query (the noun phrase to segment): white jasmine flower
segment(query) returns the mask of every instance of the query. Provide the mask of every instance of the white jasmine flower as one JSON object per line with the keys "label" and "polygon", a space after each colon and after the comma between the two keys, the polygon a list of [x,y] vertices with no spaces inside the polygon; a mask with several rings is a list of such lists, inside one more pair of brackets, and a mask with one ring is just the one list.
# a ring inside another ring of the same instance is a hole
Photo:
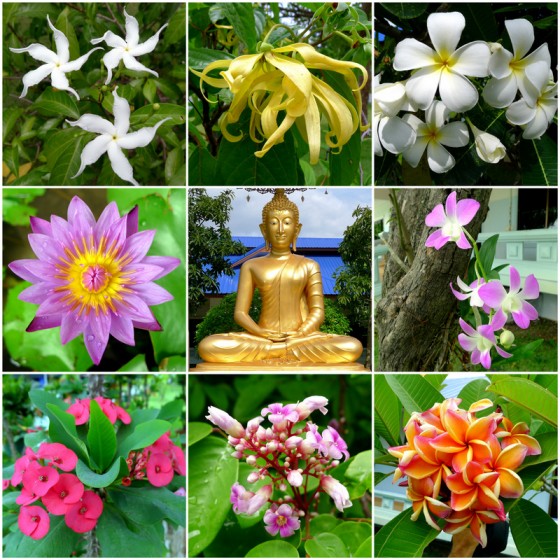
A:
{"label": "white jasmine flower", "polygon": [[60,90],[69,91],[79,100],[80,98],[77,92],[69,86],[69,82],[65,74],[80,69],[94,51],[99,49],[103,50],[102,47],[97,47],[91,50],[86,54],[72,61],[69,61],[69,42],[66,36],[60,31],[53,26],[48,15],[47,16],[48,25],[53,32],[56,45],[56,53],[41,44],[34,43],[27,47],[23,48],[9,48],[13,53],[29,53],[31,57],[45,63],[37,68],[24,75],[22,80],[24,87],[20,98],[24,98],[27,94],[28,88],[38,84],[45,78],[50,75],[52,86]]}
{"label": "white jasmine flower", "polygon": [[80,169],[73,178],[79,176],[84,170],[86,166],[95,163],[106,151],[109,157],[113,171],[122,179],[138,186],[133,176],[133,169],[121,149],[133,149],[147,146],[153,139],[158,128],[171,117],[165,118],[152,127],[145,127],[137,131],[129,133],[130,108],[127,100],[118,96],[116,87],[115,87],[113,108],[114,120],[114,125],[110,122],[97,115],[89,114],[82,115],[77,121],[66,121],[72,126],[77,126],[89,132],[99,134],[99,136],[87,144],[82,151]]}
{"label": "white jasmine flower", "polygon": [[126,20],[125,24],[126,34],[125,40],[108,30],[102,37],[90,40],[92,44],[97,44],[103,41],[113,49],[106,53],[103,58],[103,62],[108,71],[108,75],[105,84],[108,85],[112,77],[112,71],[119,63],[122,60],[126,68],[135,71],[142,71],[150,73],[158,77],[158,73],[146,67],[136,60],[136,57],[152,52],[155,48],[159,40],[159,34],[168,24],[163,25],[152,37],[143,43],[139,44],[139,30],[138,21],[132,16],[128,15],[125,8],[124,13]]}

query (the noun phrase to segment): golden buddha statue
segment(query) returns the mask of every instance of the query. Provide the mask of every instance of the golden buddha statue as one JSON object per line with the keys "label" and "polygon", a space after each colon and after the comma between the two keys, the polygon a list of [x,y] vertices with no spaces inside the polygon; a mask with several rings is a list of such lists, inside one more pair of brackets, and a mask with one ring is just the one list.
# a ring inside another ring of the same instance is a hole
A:
{"label": "golden buddha statue", "polygon": [[[302,227],[297,206],[287,198],[283,189],[277,189],[273,199],[263,207],[261,229],[269,255],[249,260],[241,266],[234,317],[235,322],[245,331],[212,335],[203,339],[198,346],[198,353],[205,362],[221,363],[282,364],[341,364],[354,362],[362,354],[362,344],[354,337],[322,333],[319,329],[324,320],[324,305],[321,273],[318,263],[306,257],[292,253],[291,246],[296,252],[296,242]],[[262,308],[258,324],[250,317],[249,310],[256,287],[261,294]]]}

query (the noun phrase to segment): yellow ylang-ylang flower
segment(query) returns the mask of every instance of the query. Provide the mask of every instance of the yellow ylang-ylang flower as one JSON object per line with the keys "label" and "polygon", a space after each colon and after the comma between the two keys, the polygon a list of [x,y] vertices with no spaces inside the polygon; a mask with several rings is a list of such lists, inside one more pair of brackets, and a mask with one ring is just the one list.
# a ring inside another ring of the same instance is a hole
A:
{"label": "yellow ylang-ylang flower", "polygon": [[[368,80],[368,72],[362,65],[349,61],[339,61],[319,53],[310,44],[296,43],[285,47],[273,48],[265,44],[260,53],[240,56],[232,60],[218,60],[211,63],[201,72],[190,70],[208,85],[219,88],[229,88],[234,96],[228,111],[220,119],[220,129],[227,140],[234,142],[241,140],[244,134],[233,135],[228,130],[228,126],[237,122],[246,107],[251,110],[250,127],[250,138],[257,143],[266,141],[262,148],[254,153],[258,157],[262,157],[275,145],[283,142],[284,135],[294,123],[309,145],[311,165],[318,163],[321,143],[321,112],[330,125],[324,139],[331,149],[340,151],[360,125],[362,106],[360,91]],[[310,69],[334,71],[342,75],[353,94],[355,106],[322,80],[311,73]],[[221,68],[221,78],[210,77],[209,72]],[[357,69],[362,73],[363,79],[360,85],[352,69]],[[291,58],[283,53],[297,53],[301,58]],[[281,111],[286,112],[283,119],[278,125],[278,118]]]}

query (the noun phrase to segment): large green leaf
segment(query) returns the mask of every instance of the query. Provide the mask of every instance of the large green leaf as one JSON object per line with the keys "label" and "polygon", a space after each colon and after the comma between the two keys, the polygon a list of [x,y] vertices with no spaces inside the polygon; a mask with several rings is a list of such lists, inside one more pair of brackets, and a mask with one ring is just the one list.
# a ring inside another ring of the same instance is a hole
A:
{"label": "large green leaf", "polygon": [[231,487],[237,479],[238,461],[231,457],[231,448],[225,440],[210,436],[197,443],[189,448],[189,557],[198,556],[214,539],[220,530],[231,506],[229,498]]}
{"label": "large green leaf", "polygon": [[152,444],[171,428],[171,424],[168,422],[163,420],[155,419],[143,423],[136,426],[132,433],[121,442],[118,444],[118,454],[122,457],[127,458],[130,451],[135,450],[142,449]]}
{"label": "large green leaf", "polygon": [[163,44],[165,48],[176,43],[183,39],[186,33],[186,8],[184,4],[179,4],[177,9],[170,19],[168,27],[165,31],[163,37]]}
{"label": "large green leaf", "polygon": [[213,429],[211,425],[207,423],[197,422],[190,422],[188,425],[188,445],[190,446],[196,443],[211,434]]}
{"label": "large green leaf", "polygon": [[211,186],[217,184],[215,179],[217,168],[217,161],[208,151],[205,147],[197,146],[193,151],[189,158],[188,164],[189,166],[189,185],[194,186]]}
{"label": "large green leaf", "polygon": [[218,50],[203,48],[190,47],[188,50],[188,61],[189,67],[198,70],[204,69],[209,64],[217,60],[231,60],[235,57],[228,52],[223,50],[218,51]]}
{"label": "large green leaf", "polygon": [[80,184],[81,179],[77,178],[73,179],[74,175],[78,172],[80,165],[82,151],[88,141],[95,139],[93,135],[78,128],[68,128],[50,135],[45,143],[44,154],[47,159],[47,165],[51,173],[49,181],[49,185],[76,185]]}
{"label": "large green leaf", "polygon": [[[473,403],[485,398],[489,398],[491,400],[495,399],[494,395],[486,390],[489,384],[485,379],[475,379],[463,387],[457,397],[462,399],[461,408],[467,410]],[[484,416],[487,412],[488,414],[494,410],[490,408],[477,414]]]}
{"label": "large green leaf", "polygon": [[558,184],[557,161],[557,144],[545,134],[538,140],[522,141],[523,146],[520,151],[521,155],[521,161],[522,179],[523,185],[546,186],[553,186]]}
{"label": "large green leaf", "polygon": [[399,445],[399,441],[401,426],[401,421],[402,407],[396,395],[388,384],[385,376],[381,375],[374,376],[375,398],[374,408],[375,412],[374,419],[375,433],[384,438],[391,446],[395,446]]}
{"label": "large green leaf", "polygon": [[[332,533],[340,538],[344,543],[347,549],[347,556],[355,557],[357,551],[364,542],[372,537],[372,528],[371,524],[364,522],[346,521],[336,526]],[[367,557],[371,557],[371,548],[370,553]]]}
{"label": "large green leaf", "polygon": [[385,375],[386,380],[402,403],[406,411],[410,414],[414,412],[421,412],[430,408],[436,403],[444,400],[441,394],[427,381],[421,376],[417,375],[395,374],[393,375]]}
{"label": "large green leaf", "polygon": [[429,526],[421,519],[416,522],[411,520],[412,509],[408,509],[402,512],[383,527],[376,535],[374,543],[375,547],[375,551],[374,556],[378,558],[383,557],[402,557],[406,558],[415,557],[421,557],[426,546],[438,536],[439,532]]}
{"label": "large green leaf", "polygon": [[75,422],[75,417],[65,412],[53,404],[46,404],[47,412],[50,421],[49,426],[49,434],[52,441],[62,443],[71,449],[81,458],[87,461],[89,460],[88,451],[83,441],[78,437]]}
{"label": "large green leaf", "polygon": [[358,549],[354,555],[354,557],[359,558],[372,558],[372,543],[373,537],[370,537],[364,541]]}
{"label": "large green leaf", "polygon": [[59,407],[61,410],[66,411],[70,405],[66,403],[51,393],[46,391],[42,389],[33,389],[29,391],[29,397],[31,401],[39,410],[45,414],[48,414],[47,404],[51,404]]}
{"label": "large green leaf", "polygon": [[360,497],[368,490],[372,491],[372,469],[373,459],[372,450],[361,452],[354,457],[345,474],[346,480],[350,486],[354,486],[358,488],[360,492],[352,492],[353,496]]}
{"label": "large green leaf", "polygon": [[4,537],[3,542],[5,546],[2,556],[6,558],[59,558],[70,557],[72,553],[78,548],[78,542],[82,539],[82,535],[71,530],[66,524],[64,520],[64,516],[53,516],[50,516],[50,527],[49,531],[45,537],[39,540],[33,539],[23,534],[18,530]]}
{"label": "large green leaf", "polygon": [[133,112],[130,118],[130,123],[135,129],[154,126],[163,119],[170,117],[171,119],[158,128],[158,134],[174,125],[184,125],[186,111],[184,106],[174,104],[160,103],[159,107],[156,111],[153,105],[147,105]]}
{"label": "large green leaf", "polygon": [[526,557],[541,558],[545,557],[558,558],[558,526],[554,520],[538,506],[527,500],[521,499],[517,503],[509,512],[511,530],[514,541],[521,557]]}
{"label": "large green leaf", "polygon": [[400,19],[412,19],[416,18],[421,15],[426,11],[428,4],[426,3],[382,3],[381,5],[391,13]]}
{"label": "large green leaf", "polygon": [[109,492],[117,507],[130,519],[134,522],[143,525],[149,525],[158,523],[163,519],[168,519],[184,527],[186,523],[186,498],[176,495],[167,488],[157,488],[152,486],[140,487],[130,487],[118,486]]}
{"label": "large green leaf", "polygon": [[48,116],[58,116],[62,115],[77,120],[80,116],[80,112],[74,99],[70,93],[66,91],[55,91],[51,88],[47,88],[37,99],[33,105],[34,108],[41,114]]}
{"label": "large green leaf", "polygon": [[554,427],[558,427],[558,399],[552,392],[529,380],[519,377],[508,377],[501,380],[496,378],[487,389],[489,391],[505,397],[509,400],[526,409],[534,415],[544,420],[549,423]]}
{"label": "large green leaf", "polygon": [[348,552],[345,544],[340,537],[332,533],[321,533],[314,538],[305,542],[305,550],[310,558],[342,558],[350,556]]}
{"label": "large green leaf", "polygon": [[121,478],[128,476],[129,472],[125,459],[122,457],[117,457],[110,469],[106,472],[102,474],[99,474],[90,469],[83,461],[79,460],[76,469],[76,474],[81,481],[86,485],[95,488],[105,488],[111,484],[120,477]]}
{"label": "large green leaf", "polygon": [[224,14],[232,25],[236,35],[247,47],[250,54],[256,52],[256,48],[257,36],[253,11],[253,6],[249,3],[224,3],[222,7]]}
{"label": "large green leaf", "polygon": [[[557,467],[557,460],[549,461],[550,462],[531,465],[524,468],[524,465],[521,466],[518,474],[523,483],[524,491],[533,490],[539,491],[542,485],[540,481],[545,476],[549,475],[551,471]],[[503,499],[505,510],[507,513],[522,497],[515,499]]]}
{"label": "large green leaf", "polygon": [[95,531],[101,547],[101,556],[106,557],[124,558],[133,557],[150,557],[161,558],[166,556],[167,552],[164,542],[163,524],[138,525],[127,519],[123,518],[122,514],[112,505],[105,503],[104,511],[99,520]]}
{"label": "large green leaf", "polygon": [[499,233],[490,237],[484,241],[480,249],[480,259],[485,272],[487,275],[491,270],[495,255],[497,244],[499,237]]}
{"label": "large green leaf", "polygon": [[286,542],[278,540],[271,540],[259,544],[251,549],[245,556],[249,558],[299,558],[298,550],[290,544]]}
{"label": "large green leaf", "polygon": [[89,428],[87,437],[87,441],[91,457],[102,472],[111,464],[115,455],[117,447],[117,442],[115,428],[108,418],[102,411],[99,405],[95,400],[91,400],[90,405],[90,411]]}

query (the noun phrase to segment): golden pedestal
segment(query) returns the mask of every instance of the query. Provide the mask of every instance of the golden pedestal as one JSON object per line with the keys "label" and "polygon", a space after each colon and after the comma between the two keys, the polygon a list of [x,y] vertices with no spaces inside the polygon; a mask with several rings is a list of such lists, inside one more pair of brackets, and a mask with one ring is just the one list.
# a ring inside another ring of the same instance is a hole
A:
{"label": "golden pedestal", "polygon": [[218,372],[222,373],[239,372],[250,372],[254,373],[269,372],[294,372],[317,373],[370,373],[361,363],[345,363],[327,364],[303,362],[301,363],[294,362],[290,363],[282,362],[275,364],[269,362],[260,364],[239,362],[233,363],[215,363],[203,362],[198,364],[195,368],[188,371],[196,372]]}

